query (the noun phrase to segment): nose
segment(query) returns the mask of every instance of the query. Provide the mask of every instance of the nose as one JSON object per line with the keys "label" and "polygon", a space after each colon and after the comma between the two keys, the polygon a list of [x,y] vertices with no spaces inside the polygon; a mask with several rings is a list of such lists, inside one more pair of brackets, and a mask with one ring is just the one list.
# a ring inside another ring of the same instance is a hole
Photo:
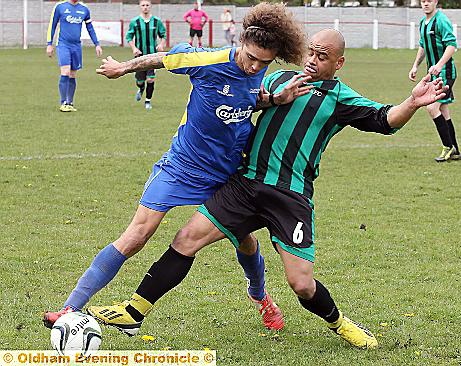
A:
{"label": "nose", "polygon": [[255,73],[259,72],[265,65],[264,63],[257,61],[256,61],[251,64],[251,70]]}

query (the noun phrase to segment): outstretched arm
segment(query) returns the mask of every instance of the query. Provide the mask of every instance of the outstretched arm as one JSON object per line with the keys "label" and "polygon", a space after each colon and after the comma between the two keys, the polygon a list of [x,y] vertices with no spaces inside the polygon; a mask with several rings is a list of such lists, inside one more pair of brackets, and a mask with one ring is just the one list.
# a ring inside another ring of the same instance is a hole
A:
{"label": "outstretched arm", "polygon": [[419,108],[433,103],[443,98],[447,94],[445,94],[448,89],[448,86],[443,86],[441,77],[431,82],[431,75],[427,74],[413,89],[410,97],[408,98],[400,104],[391,108],[388,113],[387,118],[390,127],[395,128],[399,128],[405,125],[408,121]]}
{"label": "outstretched arm", "polygon": [[110,56],[107,57],[107,59],[103,59],[103,64],[95,71],[99,74],[111,79],[117,78],[126,74],[138,71],[144,71],[152,69],[157,69],[164,68],[163,61],[163,57],[167,54],[164,52],[158,52],[160,53],[151,54],[143,56],[127,61],[123,62],[119,62],[114,59]]}

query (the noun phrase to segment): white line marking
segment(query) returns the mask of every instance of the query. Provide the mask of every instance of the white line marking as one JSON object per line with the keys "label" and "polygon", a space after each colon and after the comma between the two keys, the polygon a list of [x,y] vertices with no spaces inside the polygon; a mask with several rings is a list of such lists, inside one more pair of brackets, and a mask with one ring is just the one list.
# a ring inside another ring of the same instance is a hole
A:
{"label": "white line marking", "polygon": [[25,156],[0,156],[0,161],[21,161],[44,160],[72,160],[77,159],[100,158],[133,158],[145,156],[153,156],[157,155],[161,156],[163,152],[149,151],[151,152],[131,153],[116,152],[106,153],[71,153],[67,154],[47,155]]}
{"label": "white line marking", "polygon": [[[97,153],[73,153],[65,154],[47,155],[25,156],[0,156],[0,161],[22,161],[45,160],[75,160],[80,159],[103,158],[133,158],[158,155],[159,159],[164,152],[152,151],[148,152],[128,153],[119,152]],[[440,145],[434,144],[361,144],[349,145],[337,143],[328,150],[340,150],[363,149],[389,149],[396,148],[394,149],[408,148],[412,149],[414,148],[437,147]]]}

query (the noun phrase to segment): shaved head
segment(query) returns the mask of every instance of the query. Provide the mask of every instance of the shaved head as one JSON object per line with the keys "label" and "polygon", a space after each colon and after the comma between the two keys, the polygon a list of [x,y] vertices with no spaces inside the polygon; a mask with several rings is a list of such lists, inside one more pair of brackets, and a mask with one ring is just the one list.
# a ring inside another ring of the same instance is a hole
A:
{"label": "shaved head", "polygon": [[332,51],[338,56],[343,56],[345,48],[345,41],[343,35],[338,31],[334,29],[324,29],[314,34],[311,38],[310,43],[316,45],[314,44],[320,45],[320,44],[324,47],[328,48]]}
{"label": "shaved head", "polygon": [[334,78],[335,74],[343,65],[345,60],[344,56],[345,44],[344,38],[339,31],[332,29],[324,29],[314,34],[309,40],[307,53],[304,66],[304,72],[312,77],[312,81],[327,80]]}

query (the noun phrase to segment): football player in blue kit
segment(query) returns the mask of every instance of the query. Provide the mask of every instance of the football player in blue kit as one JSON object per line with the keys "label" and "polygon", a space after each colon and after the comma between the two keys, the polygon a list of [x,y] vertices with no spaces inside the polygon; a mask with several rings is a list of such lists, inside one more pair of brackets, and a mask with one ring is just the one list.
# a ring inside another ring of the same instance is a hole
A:
{"label": "football player in blue kit", "polygon": [[[92,296],[112,280],[126,260],[143,248],[169,210],[177,206],[201,204],[229,179],[241,163],[242,154],[252,130],[251,115],[256,108],[262,80],[269,64],[276,58],[295,64],[301,64],[307,42],[303,27],[283,4],[260,3],[251,9],[244,19],[240,47],[217,49],[194,48],[188,44],[179,44],[166,53],[157,53],[143,56],[120,63],[109,56],[97,72],[113,79],[131,72],[163,68],[173,73],[188,75],[192,86],[186,109],[177,132],[172,141],[171,147],[155,165],[146,183],[137,211],[125,232],[117,239],[99,252],[66,301],[62,310],[55,312],[46,312],[43,321],[50,328],[63,313],[82,309]],[[264,261],[255,237],[251,233],[243,241],[237,252],[237,257],[249,281],[248,296],[258,307],[265,326],[270,329],[281,329],[284,324],[282,313],[265,290]],[[303,85],[308,79],[303,75],[296,75],[283,91],[274,96],[273,103],[284,104],[309,91],[310,87]],[[133,336],[139,329],[131,316],[113,313],[111,318],[116,319],[120,329]],[[169,254],[173,260],[182,255],[170,247]]]}
{"label": "football player in blue kit", "polygon": [[54,52],[53,41],[56,29],[59,22],[59,33],[56,45],[58,60],[60,68],[59,91],[60,95],[60,111],[65,112],[75,112],[76,110],[73,105],[73,100],[76,88],[76,79],[77,71],[82,68],[82,56],[81,35],[82,23],[85,22],[86,27],[92,41],[96,47],[96,53],[98,57],[102,55],[102,49],[100,45],[91,20],[90,12],[87,6],[77,0],[59,1],[54,7],[50,19],[47,35],[47,46],[46,51],[48,56],[51,58]]}

